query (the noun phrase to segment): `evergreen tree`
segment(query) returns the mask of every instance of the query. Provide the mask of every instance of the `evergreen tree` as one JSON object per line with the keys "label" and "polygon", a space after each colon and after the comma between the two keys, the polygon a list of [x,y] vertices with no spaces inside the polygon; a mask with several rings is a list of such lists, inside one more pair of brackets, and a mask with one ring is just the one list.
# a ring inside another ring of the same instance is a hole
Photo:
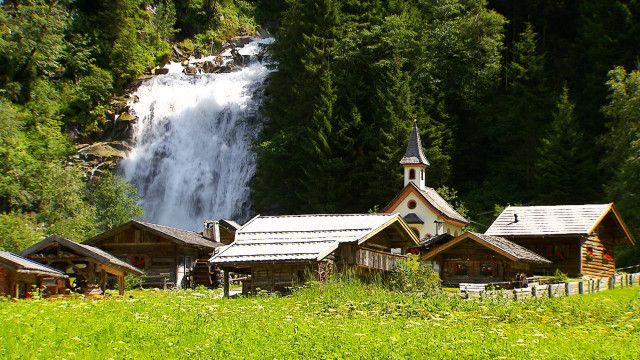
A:
{"label": "evergreen tree", "polygon": [[545,204],[579,204],[593,198],[591,186],[588,179],[593,178],[594,172],[584,142],[582,131],[574,115],[574,104],[570,101],[567,88],[565,87],[556,104],[556,111],[553,115],[553,119],[546,134],[542,139],[538,152],[538,160],[536,164],[536,177],[538,188],[536,199]]}
{"label": "evergreen tree", "polygon": [[[617,67],[609,73],[609,79],[607,83],[610,92],[609,102],[603,109],[605,114],[610,120],[607,125],[609,130],[602,138],[602,142],[608,152],[601,163],[601,170],[612,173],[611,179],[605,186],[607,201],[614,201],[623,215],[626,222],[635,234],[640,228],[640,70],[635,70],[628,73],[623,67]],[[621,251],[618,266],[633,265],[640,263],[640,244],[636,244],[635,248],[631,248]]]}

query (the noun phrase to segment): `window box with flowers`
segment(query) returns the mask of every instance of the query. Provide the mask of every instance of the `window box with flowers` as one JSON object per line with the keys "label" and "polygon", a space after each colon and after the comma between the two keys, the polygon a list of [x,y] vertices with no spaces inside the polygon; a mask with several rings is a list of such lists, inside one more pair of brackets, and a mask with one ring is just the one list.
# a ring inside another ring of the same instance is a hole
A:
{"label": "window box with flowers", "polygon": [[606,250],[603,254],[602,258],[604,263],[606,264],[613,261],[614,259],[612,255],[607,251]]}
{"label": "window box with flowers", "polygon": [[586,250],[586,260],[589,262],[593,261],[595,257],[593,247],[587,247]]}

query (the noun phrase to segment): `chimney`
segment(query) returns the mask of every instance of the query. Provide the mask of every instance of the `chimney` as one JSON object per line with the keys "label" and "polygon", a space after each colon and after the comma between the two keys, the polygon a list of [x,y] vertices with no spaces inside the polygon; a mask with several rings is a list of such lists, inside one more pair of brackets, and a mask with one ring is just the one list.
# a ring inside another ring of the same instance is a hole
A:
{"label": "chimney", "polygon": [[202,234],[203,236],[204,237],[214,242],[220,242],[220,233],[219,222],[214,220],[209,220],[204,222],[204,226]]}

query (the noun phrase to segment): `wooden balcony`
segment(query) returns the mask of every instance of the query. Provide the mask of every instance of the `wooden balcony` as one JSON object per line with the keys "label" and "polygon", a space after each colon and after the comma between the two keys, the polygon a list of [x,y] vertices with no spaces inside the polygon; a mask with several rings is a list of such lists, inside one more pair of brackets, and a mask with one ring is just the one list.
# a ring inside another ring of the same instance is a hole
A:
{"label": "wooden balcony", "polygon": [[398,260],[406,259],[406,255],[399,255],[368,249],[360,248],[356,249],[355,258],[355,263],[357,266],[386,271],[392,270]]}

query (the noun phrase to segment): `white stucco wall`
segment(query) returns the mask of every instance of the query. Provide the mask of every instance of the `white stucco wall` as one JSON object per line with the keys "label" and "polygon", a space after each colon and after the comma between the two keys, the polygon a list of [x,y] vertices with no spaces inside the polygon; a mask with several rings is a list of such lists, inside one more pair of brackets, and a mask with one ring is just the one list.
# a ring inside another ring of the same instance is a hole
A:
{"label": "white stucco wall", "polygon": [[[424,224],[408,224],[413,228],[418,229],[420,233],[419,237],[422,239],[429,234],[433,237],[436,233],[436,225],[434,222],[436,219],[443,220],[442,218],[437,216],[423,201],[418,195],[412,192],[404,198],[392,212],[398,213],[403,217],[410,213],[414,213],[420,217],[424,222]],[[448,223],[442,224],[440,233],[447,232],[454,236],[462,233],[462,228]],[[408,202],[411,200],[416,201],[416,209],[408,209]]]}
{"label": "white stucco wall", "polygon": [[[405,188],[409,182],[413,182],[419,189],[424,189],[426,182],[426,168],[422,166],[404,166],[404,184]],[[412,168],[415,172],[415,179],[411,180],[409,175]]]}

